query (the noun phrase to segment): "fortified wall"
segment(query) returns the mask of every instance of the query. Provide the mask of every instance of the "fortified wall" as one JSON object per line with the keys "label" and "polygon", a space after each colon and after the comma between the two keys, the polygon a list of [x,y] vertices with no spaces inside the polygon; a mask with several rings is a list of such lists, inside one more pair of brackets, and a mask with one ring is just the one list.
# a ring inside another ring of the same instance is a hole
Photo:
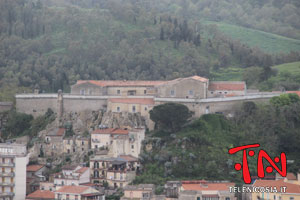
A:
{"label": "fortified wall", "polygon": [[194,117],[199,117],[204,114],[221,112],[226,113],[231,111],[237,106],[243,102],[247,101],[264,102],[275,96],[278,96],[282,93],[252,93],[248,94],[245,82],[237,81],[210,82],[207,78],[196,76],[183,78],[167,81],[94,81],[78,81],[75,85],[71,86],[71,93],[65,94],[60,91],[56,94],[16,94],[16,105],[17,111],[33,115],[35,117],[43,114],[50,108],[56,113],[59,122],[64,113],[87,111],[85,110],[95,111],[102,110],[117,113],[125,112],[132,113],[139,113],[144,117],[149,128],[153,128],[153,123],[150,119],[149,115],[149,111],[156,105],[172,102],[183,104],[187,106],[190,110],[194,112]]}

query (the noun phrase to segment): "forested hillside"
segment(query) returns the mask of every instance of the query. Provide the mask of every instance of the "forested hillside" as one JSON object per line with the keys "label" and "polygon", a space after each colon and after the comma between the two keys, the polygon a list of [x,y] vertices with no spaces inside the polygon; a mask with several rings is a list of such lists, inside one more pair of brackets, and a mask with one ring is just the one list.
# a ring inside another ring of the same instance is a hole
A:
{"label": "forested hillside", "polygon": [[[173,79],[181,76],[198,75],[213,79],[217,78],[222,80],[222,71],[232,67],[242,69],[255,66],[260,70],[256,82],[264,82],[277,72],[270,67],[276,64],[299,61],[300,55],[297,51],[297,44],[285,46],[283,50],[271,52],[261,47],[247,43],[231,34],[224,34],[222,29],[206,21],[219,21],[286,36],[291,43],[299,38],[299,22],[298,1],[280,1],[274,0],[254,1],[244,0],[240,1],[210,0],[146,0],[142,1],[134,0],[46,0],[0,0],[0,100],[10,100],[14,92],[31,91],[34,87],[46,92],[55,92],[59,89],[69,92],[69,86],[79,79]],[[277,41],[285,43],[281,36],[277,36],[266,45],[270,45]],[[216,72],[221,76],[215,77]],[[271,90],[273,86],[265,88]]]}
{"label": "forested hillside", "polygon": [[[253,102],[246,102],[236,109],[233,117],[227,117],[217,114],[207,114],[194,121],[188,125],[182,127],[180,131],[176,131],[163,129],[158,129],[147,138],[144,143],[144,153],[140,156],[143,169],[142,173],[135,178],[135,183],[153,183],[157,186],[163,186],[167,180],[230,180],[236,183],[242,183],[242,173],[234,170],[234,164],[242,161],[242,153],[233,155],[228,155],[228,149],[242,145],[259,143],[262,149],[266,150],[272,158],[279,156],[281,152],[285,152],[289,161],[287,168],[289,172],[298,172],[300,165],[299,159],[300,153],[299,145],[300,139],[299,134],[300,120],[299,116],[300,108],[300,100],[297,94],[286,94],[271,99],[269,103],[261,104],[257,104]],[[248,157],[250,171],[252,176],[256,176],[257,172],[257,157],[253,158]],[[176,120],[183,118],[181,117],[171,117]],[[168,110],[169,114],[173,110]],[[158,188],[158,192],[163,188]],[[165,121],[162,115],[162,121]]]}

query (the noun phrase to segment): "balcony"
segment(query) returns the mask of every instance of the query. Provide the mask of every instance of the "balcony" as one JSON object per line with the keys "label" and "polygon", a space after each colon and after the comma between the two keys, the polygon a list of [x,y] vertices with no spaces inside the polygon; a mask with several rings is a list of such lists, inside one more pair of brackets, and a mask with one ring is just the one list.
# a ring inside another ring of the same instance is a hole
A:
{"label": "balcony", "polygon": [[14,183],[0,182],[0,186],[5,187],[14,187],[15,184]]}
{"label": "balcony", "polygon": [[2,163],[1,161],[0,166],[1,167],[14,167],[15,165],[15,163]]}
{"label": "balcony", "polygon": [[0,177],[14,177],[15,176],[14,172],[1,172],[0,175]]}
{"label": "balcony", "polygon": [[3,192],[5,193],[0,193],[0,197],[13,197],[14,195],[14,193],[10,192]]}

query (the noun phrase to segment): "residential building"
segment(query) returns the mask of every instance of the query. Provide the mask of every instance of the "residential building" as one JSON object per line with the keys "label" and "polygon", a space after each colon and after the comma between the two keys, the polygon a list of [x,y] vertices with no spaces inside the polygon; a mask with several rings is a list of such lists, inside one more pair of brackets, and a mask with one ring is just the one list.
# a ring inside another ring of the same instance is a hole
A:
{"label": "residential building", "polygon": [[117,158],[105,156],[99,156],[97,155],[90,158],[90,162],[91,176],[92,183],[103,183],[107,182],[110,187],[124,187],[127,185],[135,178],[136,172],[139,168],[139,166],[138,161],[133,159],[133,157],[129,156],[127,158],[118,157]]}
{"label": "residential building", "polygon": [[90,146],[90,139],[86,137],[76,136],[72,136],[74,137],[65,137],[63,140],[63,152],[69,154],[77,152],[85,152],[89,150]]}
{"label": "residential building", "polygon": [[28,161],[26,146],[19,144],[15,144],[1,143],[0,146],[0,200],[18,200],[25,199],[26,193],[26,168]]}
{"label": "residential building", "polygon": [[172,194],[174,194],[178,193],[178,197],[177,197],[173,195],[171,198],[178,198],[180,200],[235,200],[235,195],[234,193],[230,193],[230,189],[229,188],[234,186],[235,184],[230,182],[222,181],[212,181],[201,180],[197,181],[180,181],[180,183],[176,182],[173,182],[165,185],[167,186],[165,187],[172,186],[172,190],[178,190],[178,192],[173,191],[174,193]]}
{"label": "residential building", "polygon": [[143,139],[144,141],[145,135],[145,129],[136,129],[128,130],[112,128],[106,128],[104,129],[98,129],[92,132],[91,137],[91,143],[92,149],[106,148],[109,149],[109,153],[114,157],[118,157],[120,155],[131,155],[135,157],[139,156],[141,149]]}
{"label": "residential building", "polygon": [[36,191],[26,196],[26,200],[54,200],[55,196],[54,192],[47,190],[36,190]]}
{"label": "residential building", "polygon": [[44,190],[55,191],[55,187],[53,182],[40,182],[40,186],[39,190]]}
{"label": "residential building", "polygon": [[63,186],[68,185],[73,185],[77,186],[84,183],[89,183],[90,181],[90,169],[87,167],[83,167],[76,165],[68,165],[62,167],[62,172],[54,175],[54,184],[56,187],[56,191],[59,187]]}
{"label": "residential building", "polygon": [[46,180],[46,177],[43,175],[46,170],[46,169],[45,165],[41,165],[35,164],[37,165],[28,165],[26,169],[26,194],[30,194],[39,189],[39,183]]}
{"label": "residential building", "polygon": [[[273,189],[272,190],[274,191],[267,192],[255,192],[251,193],[252,197],[252,200],[262,200],[266,199],[283,200],[300,200],[300,185],[287,182],[286,181],[285,179],[281,179],[279,180],[256,180],[253,185],[253,187],[272,187]],[[277,188],[277,192],[275,192],[273,188]],[[285,191],[280,189],[285,188]]]}
{"label": "residential building", "polygon": [[47,156],[53,156],[60,155],[63,150],[63,138],[65,134],[66,130],[63,128],[55,128],[47,133],[45,139],[46,147],[43,148],[43,150]]}
{"label": "residential building", "polygon": [[137,185],[128,185],[124,187],[124,196],[120,199],[123,200],[132,200],[130,199],[139,200],[149,200],[153,199],[154,195],[155,187],[153,184],[141,184]]}
{"label": "residential building", "polygon": [[114,128],[105,128],[103,129],[98,129],[94,130],[91,134],[91,148],[94,149],[103,148],[107,148],[112,144],[113,140],[113,136],[122,135],[127,135],[129,134],[129,130],[126,130]]}
{"label": "residential building", "polygon": [[105,200],[105,195],[97,190],[91,187],[87,186],[63,186],[55,192],[55,199],[58,200]]}

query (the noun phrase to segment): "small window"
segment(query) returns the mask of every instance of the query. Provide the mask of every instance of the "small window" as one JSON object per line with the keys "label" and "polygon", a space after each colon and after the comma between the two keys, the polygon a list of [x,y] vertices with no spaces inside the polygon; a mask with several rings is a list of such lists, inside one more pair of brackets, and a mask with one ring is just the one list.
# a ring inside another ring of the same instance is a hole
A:
{"label": "small window", "polygon": [[224,93],[227,94],[227,92]]}
{"label": "small window", "polygon": [[197,200],[201,200],[201,197],[197,197]]}
{"label": "small window", "polygon": [[214,94],[214,92],[211,92],[211,94]]}
{"label": "small window", "polygon": [[82,151],[84,151],[84,148],[82,148]]}
{"label": "small window", "polygon": [[117,112],[120,112],[120,107],[117,107]]}
{"label": "small window", "polygon": [[82,141],[82,145],[84,145],[84,141]]}
{"label": "small window", "polygon": [[147,94],[147,90],[144,90],[144,94]]}
{"label": "small window", "polygon": [[222,94],[222,92],[219,92],[219,94]]}
{"label": "small window", "polygon": [[230,200],[230,197],[226,197],[225,200]]}
{"label": "small window", "polygon": [[210,107],[208,105],[206,108],[205,114],[209,114],[210,112]]}
{"label": "small window", "polygon": [[136,107],[134,106],[132,106],[132,112],[136,112]]}
{"label": "small window", "polygon": [[117,94],[120,94],[120,90],[117,90]]}
{"label": "small window", "polygon": [[276,200],[276,195],[274,195],[274,200]]}
{"label": "small window", "polygon": [[294,197],[290,197],[290,200],[294,200]]}
{"label": "small window", "polygon": [[145,111],[147,111],[147,107],[145,107]]}
{"label": "small window", "polygon": [[172,89],[170,93],[172,97],[173,96],[175,95],[175,91],[173,90]]}
{"label": "small window", "polygon": [[189,95],[194,95],[194,94],[193,90],[189,90]]}
{"label": "small window", "polygon": [[85,90],[83,88],[81,91],[80,89],[80,94],[83,95],[85,94]]}
{"label": "small window", "polygon": [[132,145],[131,148],[134,149],[134,145]]}

